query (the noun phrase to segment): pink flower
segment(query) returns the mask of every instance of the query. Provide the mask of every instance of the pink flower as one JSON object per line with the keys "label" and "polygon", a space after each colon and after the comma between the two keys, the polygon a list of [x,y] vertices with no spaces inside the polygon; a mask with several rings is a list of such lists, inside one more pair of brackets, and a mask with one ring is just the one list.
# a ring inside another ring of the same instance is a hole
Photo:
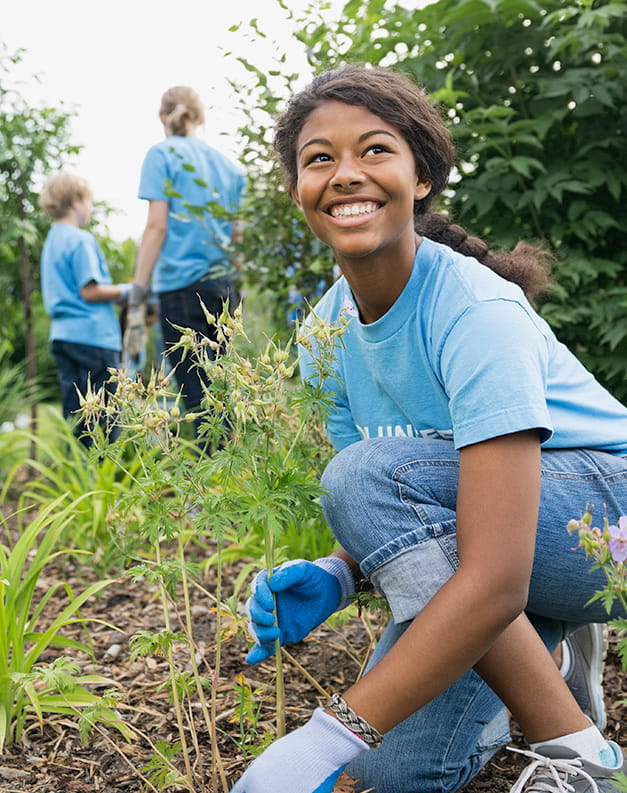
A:
{"label": "pink flower", "polygon": [[608,527],[610,538],[608,544],[614,561],[619,562],[625,562],[627,559],[627,516],[621,516],[618,521],[618,526],[612,525]]}

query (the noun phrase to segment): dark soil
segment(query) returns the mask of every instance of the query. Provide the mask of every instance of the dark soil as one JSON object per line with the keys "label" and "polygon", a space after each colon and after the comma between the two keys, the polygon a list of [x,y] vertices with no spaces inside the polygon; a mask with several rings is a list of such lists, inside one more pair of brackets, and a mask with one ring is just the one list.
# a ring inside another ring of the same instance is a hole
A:
{"label": "dark soil", "polygon": [[[81,744],[75,719],[68,716],[46,716],[42,726],[34,718],[28,725],[21,745],[8,745],[0,759],[0,793],[117,793],[149,790],[140,777],[152,754],[149,742],[164,741],[170,745],[179,739],[168,685],[168,660],[152,655],[131,660],[128,639],[139,631],[158,631],[165,627],[161,603],[154,585],[121,579],[110,586],[101,597],[91,600],[81,613],[85,620],[102,620],[109,624],[91,622],[89,630],[95,656],[76,655],[83,672],[98,673],[115,682],[121,691],[117,712],[143,736],[128,744],[115,730],[101,726],[92,732],[88,745]],[[219,677],[215,685],[219,753],[227,780],[232,786],[249,761],[242,748],[237,713],[236,683],[244,681],[254,691],[261,710],[242,731],[253,744],[274,729],[273,666],[268,663],[253,667],[243,663],[247,640],[238,634],[223,646]],[[371,642],[365,620],[356,617],[335,631],[324,625],[304,641],[288,650],[322,689],[330,693],[346,688],[359,674]],[[287,729],[301,725],[325,696],[294,664],[286,661]],[[621,672],[611,643],[604,679],[608,717],[607,736],[626,746],[625,674]],[[465,791],[469,793],[497,793],[508,791],[524,764],[523,759],[503,749]],[[196,706],[192,711],[199,735],[198,753],[191,747],[196,793],[225,793],[219,778],[211,778],[211,743]],[[194,589],[192,609],[197,647],[213,665],[216,615],[207,597]],[[68,562],[66,566],[48,570],[40,584],[42,594],[56,580],[65,580],[79,593],[95,576]],[[78,625],[65,634],[85,641],[85,631]],[[182,648],[176,659],[183,668],[190,669]],[[337,791],[361,791],[344,780]],[[226,577],[234,579],[240,566],[225,569]],[[171,608],[172,630],[178,629],[175,607]],[[514,742],[523,746],[514,724]],[[42,663],[53,659],[53,652],[40,659]],[[210,579],[203,584],[210,592],[213,584]],[[182,769],[180,756],[175,763]],[[168,790],[183,790],[175,785]]]}

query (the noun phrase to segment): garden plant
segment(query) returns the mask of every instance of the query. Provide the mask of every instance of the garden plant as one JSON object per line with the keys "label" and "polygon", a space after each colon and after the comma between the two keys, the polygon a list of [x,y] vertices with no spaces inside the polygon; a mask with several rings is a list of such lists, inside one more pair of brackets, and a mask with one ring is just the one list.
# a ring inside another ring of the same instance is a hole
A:
{"label": "garden plant", "polygon": [[[192,700],[200,706],[211,747],[210,777],[215,790],[218,778],[227,790],[215,731],[216,717],[215,684],[220,674],[221,644],[245,624],[235,602],[224,595],[222,581],[225,548],[253,558],[247,569],[265,567],[270,570],[292,553],[285,540],[295,537],[299,550],[311,556],[303,528],[315,538],[313,552],[321,549],[321,537],[326,537],[326,554],[333,546],[318,505],[319,476],[328,454],[321,430],[326,401],[317,385],[296,382],[292,339],[284,347],[271,340],[254,360],[241,354],[241,346],[249,344],[239,309],[232,316],[226,309],[221,316],[207,316],[218,329],[218,342],[213,343],[186,330],[180,342],[186,353],[209,377],[201,412],[182,414],[172,374],[155,371],[146,383],[112,373],[117,385],[115,396],[105,401],[103,393],[88,392],[83,401],[82,418],[95,429],[91,455],[100,459],[100,468],[118,464],[135,485],[121,492],[108,518],[116,528],[112,541],[128,577],[149,580],[158,586],[163,610],[164,630],[138,633],[130,639],[131,659],[153,653],[167,657],[172,700],[178,727],[178,747],[183,760],[185,784],[192,790],[205,783],[206,763],[199,763],[200,741],[190,709]],[[216,570],[216,590],[204,594],[214,603],[216,644],[212,659],[203,654],[194,638],[190,605],[190,587],[202,587],[201,566],[189,559],[192,550],[204,549]],[[316,380],[322,382],[330,375],[331,351],[343,328],[314,323],[298,335],[301,345],[322,350]],[[285,731],[281,652],[277,652],[274,685],[276,701],[275,735]],[[118,440],[110,445],[96,428],[104,413],[121,428]],[[185,428],[200,417],[203,423],[200,445],[185,439]],[[261,736],[261,745],[252,745],[248,735],[241,735],[243,753],[255,755],[272,735]],[[186,647],[190,672],[183,671],[175,662],[175,647]],[[244,684],[238,684],[241,711],[251,694]],[[133,469],[123,463],[132,448]]]}
{"label": "garden plant", "polygon": [[[43,569],[67,550],[58,550],[58,541],[83,500],[89,500],[88,492],[75,501],[65,505],[63,496],[51,501],[34,517],[26,515],[27,521],[18,523],[18,536],[13,545],[0,545],[0,752],[7,742],[21,742],[27,717],[34,715],[41,721],[43,713],[73,713],[85,706],[93,706],[99,698],[88,690],[87,685],[108,682],[100,675],[76,675],[77,667],[60,658],[48,668],[36,665],[51,647],[84,651],[89,655],[89,646],[63,636],[63,629],[74,622],[84,623],[80,609],[88,599],[107,587],[110,581],[106,579],[95,583],[78,594],[60,581],[41,595],[37,588]],[[101,719],[125,732],[125,727],[111,709],[101,711]],[[53,597],[58,596],[58,590],[65,590],[65,601],[53,608],[54,616],[46,619],[46,608],[50,610]]]}
{"label": "garden plant", "polygon": [[[627,516],[620,516],[615,524],[610,524],[610,519],[606,516],[601,527],[592,525],[593,517],[591,511],[586,511],[580,519],[571,519],[567,526],[568,531],[578,536],[579,546],[592,561],[591,571],[601,569],[606,577],[606,586],[595,594],[591,602],[601,600],[609,614],[615,601],[619,601],[623,616],[610,620],[609,624],[618,635],[616,649],[623,671],[627,670]],[[619,773],[617,780],[620,790],[627,791],[627,776]]]}

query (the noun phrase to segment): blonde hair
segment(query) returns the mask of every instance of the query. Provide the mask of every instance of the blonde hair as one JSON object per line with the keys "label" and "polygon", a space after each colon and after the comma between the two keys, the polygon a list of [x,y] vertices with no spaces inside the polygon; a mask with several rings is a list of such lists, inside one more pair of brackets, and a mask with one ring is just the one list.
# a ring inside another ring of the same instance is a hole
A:
{"label": "blonde hair", "polygon": [[42,210],[51,218],[57,220],[66,216],[75,201],[87,200],[92,198],[92,192],[86,180],[76,175],[62,171],[49,176],[42,189],[38,202]]}
{"label": "blonde hair", "polygon": [[170,88],[162,95],[160,111],[167,135],[187,136],[192,128],[203,123],[205,119],[203,106],[199,96],[190,86],[175,86]]}

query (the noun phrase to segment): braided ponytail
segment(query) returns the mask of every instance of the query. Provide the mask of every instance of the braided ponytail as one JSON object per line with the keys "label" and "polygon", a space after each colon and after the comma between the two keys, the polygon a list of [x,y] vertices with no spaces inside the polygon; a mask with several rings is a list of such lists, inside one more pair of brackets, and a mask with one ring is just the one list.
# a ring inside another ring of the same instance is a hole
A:
{"label": "braided ponytail", "polygon": [[553,257],[549,252],[537,246],[521,241],[510,251],[495,252],[491,250],[485,241],[477,237],[469,235],[463,227],[452,222],[448,214],[440,212],[428,212],[415,215],[415,227],[417,232],[436,242],[442,243],[464,255],[473,257],[502,277],[519,285],[532,304],[547,291],[551,283],[550,273]]}

